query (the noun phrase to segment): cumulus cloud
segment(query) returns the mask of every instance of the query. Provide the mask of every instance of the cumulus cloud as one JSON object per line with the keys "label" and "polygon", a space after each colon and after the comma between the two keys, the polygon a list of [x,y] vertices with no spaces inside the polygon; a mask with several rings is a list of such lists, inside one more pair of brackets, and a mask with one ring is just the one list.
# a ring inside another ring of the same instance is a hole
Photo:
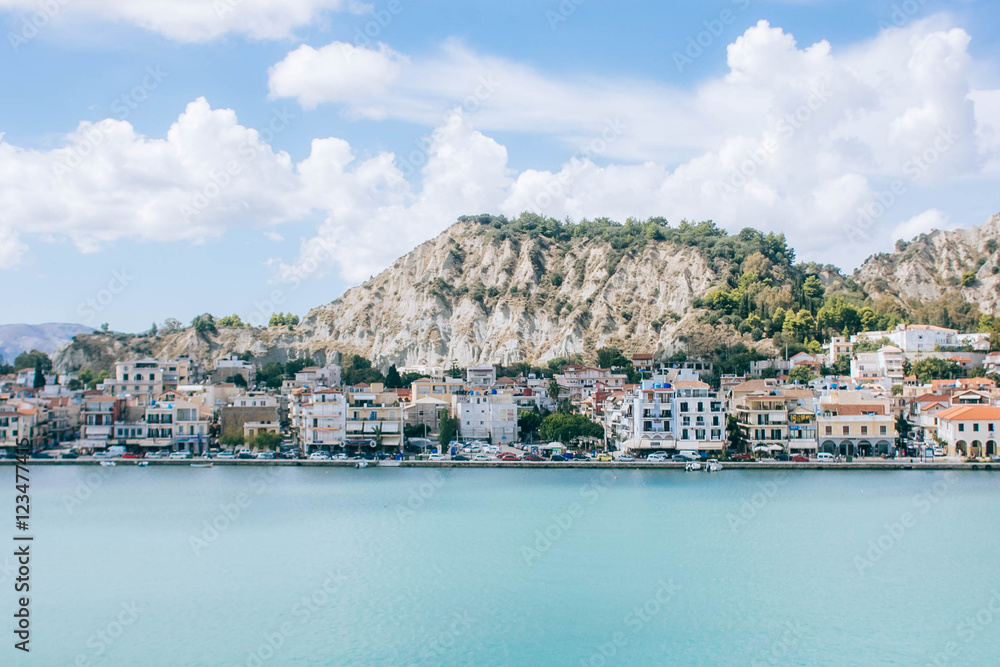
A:
{"label": "cumulus cloud", "polygon": [[908,241],[924,233],[928,233],[933,230],[951,230],[959,227],[952,222],[947,214],[937,209],[929,209],[897,225],[892,232],[892,238]]}
{"label": "cumulus cloud", "polygon": [[[342,44],[297,48],[270,70],[270,90],[275,98],[295,97],[305,107],[334,103],[353,116],[415,120],[432,128],[419,149],[399,155],[385,152],[360,160],[348,142],[334,137],[314,139],[309,155],[298,163],[270,147],[268,135],[281,130],[282,117],[260,132],[240,125],[233,110],[211,109],[205,99],[192,102],[162,140],[141,136],[126,122],[84,123],[55,151],[28,151],[0,141],[0,235],[7,256],[22,257],[29,239],[66,237],[86,251],[120,238],[196,241],[214,238],[239,225],[275,233],[273,227],[319,213],[322,219],[314,235],[301,242],[298,256],[275,258],[271,264],[281,280],[295,281],[333,269],[352,282],[361,281],[466,213],[534,211],[559,218],[664,216],[672,221],[712,219],[732,232],[746,226],[785,232],[802,259],[832,261],[850,267],[899,238],[952,222],[937,209],[913,217],[914,193],[929,192],[947,198],[950,184],[970,176],[989,177],[988,164],[997,162],[996,90],[974,84],[968,34],[938,17],[882,32],[870,41],[838,53],[826,41],[801,48],[790,34],[763,21],[748,29],[727,51],[728,73],[687,92],[652,83],[551,78],[518,63],[477,54],[451,41],[434,58],[413,58],[384,46],[365,48]],[[513,171],[505,148],[488,134],[511,130],[564,139],[575,154],[557,169]],[[69,163],[85,151],[88,168],[76,169]]]}
{"label": "cumulus cloud", "polygon": [[48,3],[42,3],[37,0],[0,0],[0,8],[22,13],[29,21],[39,14],[47,21],[56,18],[89,17],[132,24],[182,42],[198,42],[210,40],[227,33],[235,33],[258,39],[277,39],[289,37],[295,28],[311,24],[325,11],[347,11],[359,13],[369,10],[372,5],[354,0],[284,0],[279,3],[268,0],[173,0],[166,2],[155,0],[52,0]]}

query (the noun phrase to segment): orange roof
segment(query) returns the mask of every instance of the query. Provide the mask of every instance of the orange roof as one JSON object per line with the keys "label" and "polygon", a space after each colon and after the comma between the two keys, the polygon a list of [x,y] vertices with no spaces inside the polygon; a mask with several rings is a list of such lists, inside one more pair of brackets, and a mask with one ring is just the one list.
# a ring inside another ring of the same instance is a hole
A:
{"label": "orange roof", "polygon": [[976,405],[970,406],[955,406],[939,412],[937,416],[939,419],[952,420],[973,420],[977,421],[1000,420],[1000,408],[988,406]]}

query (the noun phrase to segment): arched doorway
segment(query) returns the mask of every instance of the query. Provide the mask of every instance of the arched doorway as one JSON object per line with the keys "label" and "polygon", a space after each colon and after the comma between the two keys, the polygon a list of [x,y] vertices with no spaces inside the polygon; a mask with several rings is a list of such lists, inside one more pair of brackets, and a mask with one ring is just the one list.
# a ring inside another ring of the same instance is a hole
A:
{"label": "arched doorway", "polygon": [[875,445],[875,454],[881,456],[879,455],[884,455],[889,456],[891,453],[892,445],[890,441],[884,440],[879,440]]}
{"label": "arched doorway", "polygon": [[969,455],[972,457],[980,457],[982,450],[982,443],[977,440],[973,440],[970,446]]}
{"label": "arched doorway", "polygon": [[823,442],[820,449],[824,452],[832,454],[837,454],[837,445],[833,440],[828,440]]}
{"label": "arched doorway", "polygon": [[872,450],[873,450],[871,442],[866,440],[862,440],[858,442],[857,449],[857,456],[867,457],[872,455]]}
{"label": "arched doorway", "polygon": [[968,446],[967,442],[963,440],[957,441],[955,446],[957,454],[961,456],[966,456],[968,451]]}
{"label": "arched doorway", "polygon": [[986,448],[985,455],[989,457],[995,456],[997,452],[996,449],[996,442],[992,440],[988,440],[985,446]]}

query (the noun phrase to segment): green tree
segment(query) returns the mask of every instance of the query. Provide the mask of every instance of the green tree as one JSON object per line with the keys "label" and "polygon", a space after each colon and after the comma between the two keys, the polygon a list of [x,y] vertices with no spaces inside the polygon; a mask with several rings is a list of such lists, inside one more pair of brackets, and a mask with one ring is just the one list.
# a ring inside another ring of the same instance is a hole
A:
{"label": "green tree", "polygon": [[83,389],[84,386],[82,381],[77,378],[71,378],[67,384],[67,388],[72,391]]}
{"label": "green tree", "polygon": [[948,379],[964,377],[966,374],[961,365],[953,361],[936,358],[922,359],[914,363],[912,371],[920,383],[926,384],[936,379]]}
{"label": "green tree", "polygon": [[197,333],[201,334],[210,333],[217,333],[214,317],[208,313],[203,314],[195,317],[192,321],[191,325]]}
{"label": "green tree", "polygon": [[348,356],[343,360],[342,367],[342,379],[345,385],[351,386],[361,383],[369,384],[379,382],[384,382],[384,376],[378,369],[374,368],[369,360],[361,356],[352,354]]}
{"label": "green tree", "polygon": [[451,416],[448,410],[442,410],[440,414],[438,423],[439,427],[439,434],[438,441],[442,452],[446,451],[452,440],[456,439],[458,432],[458,420]]}
{"label": "green tree", "polygon": [[530,440],[530,436],[537,434],[544,417],[536,406],[531,410],[521,410],[518,414],[518,428],[522,437]]}
{"label": "green tree", "polygon": [[403,388],[402,379],[395,365],[394,364],[389,367],[385,377],[385,388],[396,389]]}
{"label": "green tree", "polygon": [[221,318],[217,321],[219,326],[226,327],[243,327],[244,325],[239,314],[232,314]]}
{"label": "green tree", "polygon": [[52,362],[47,354],[36,349],[34,349],[29,352],[25,352],[17,356],[14,361],[14,370],[17,371],[29,368],[36,367],[39,361],[44,372],[50,372],[52,368]]}
{"label": "green tree", "polygon": [[745,452],[747,448],[747,443],[740,428],[736,416],[731,414],[727,416],[727,438],[730,448],[738,452]]}
{"label": "green tree", "polygon": [[45,386],[46,382],[45,373],[41,359],[36,358],[35,362],[33,388],[37,389]]}
{"label": "green tree", "polygon": [[912,427],[906,419],[904,415],[900,414],[896,420],[897,441],[899,445],[902,445],[909,436]]}
{"label": "green tree", "polygon": [[254,436],[250,442],[251,446],[258,449],[276,449],[282,440],[282,436],[278,432],[265,431]]}
{"label": "green tree", "polygon": [[567,444],[580,437],[602,437],[604,433],[603,427],[599,424],[592,421],[584,415],[578,414],[567,414],[557,412],[547,416],[542,420],[539,430],[542,439],[546,441],[557,441]]}
{"label": "green tree", "polygon": [[799,365],[792,369],[789,373],[789,380],[793,382],[807,383],[816,377],[808,367]]}
{"label": "green tree", "polygon": [[244,436],[242,430],[234,427],[227,430],[219,439],[219,444],[228,448],[233,448],[241,446],[244,444]]}
{"label": "green tree", "polygon": [[231,383],[240,388],[247,388],[247,382],[245,378],[242,374],[235,374],[226,378],[226,383]]}

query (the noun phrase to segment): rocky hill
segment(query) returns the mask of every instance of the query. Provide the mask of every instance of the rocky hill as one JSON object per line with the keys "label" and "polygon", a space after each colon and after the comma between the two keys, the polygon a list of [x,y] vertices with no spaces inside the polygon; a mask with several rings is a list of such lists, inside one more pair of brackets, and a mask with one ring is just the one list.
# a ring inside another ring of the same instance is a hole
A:
{"label": "rocky hill", "polygon": [[422,244],[375,277],[328,304],[314,309],[295,327],[233,328],[198,334],[191,329],[148,336],[101,334],[80,336],[55,356],[58,368],[107,368],[113,359],[148,354],[153,356],[187,354],[206,363],[231,352],[252,352],[257,360],[283,361],[305,355],[317,361],[335,360],[338,354],[359,354],[379,365],[506,363],[525,360],[533,363],[581,352],[585,357],[603,346],[615,345],[626,351],[671,352],[680,349],[693,353],[743,340],[733,329],[702,324],[691,304],[719,282],[719,272],[728,269],[724,260],[710,264],[697,247],[650,236],[593,234],[567,235],[563,229],[511,229],[490,216],[463,219],[436,238]]}
{"label": "rocky hill", "polygon": [[906,306],[952,296],[977,305],[982,312],[995,313],[1000,305],[1000,217],[999,213],[981,226],[951,231],[935,231],[921,235],[909,242],[898,242],[896,251],[872,256],[855,274],[855,279],[872,298],[888,297]]}

